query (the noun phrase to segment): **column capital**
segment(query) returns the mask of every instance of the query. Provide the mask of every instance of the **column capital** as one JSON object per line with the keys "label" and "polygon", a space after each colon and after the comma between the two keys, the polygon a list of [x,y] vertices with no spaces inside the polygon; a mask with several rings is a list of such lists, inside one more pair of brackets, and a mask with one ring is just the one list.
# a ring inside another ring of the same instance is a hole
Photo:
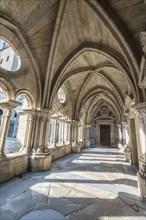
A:
{"label": "column capital", "polygon": [[117,123],[116,125],[117,127],[121,127],[122,125],[122,123]]}
{"label": "column capital", "polygon": [[88,124],[85,124],[86,129],[87,128],[90,128],[92,126]]}
{"label": "column capital", "polygon": [[17,107],[18,106],[22,105],[22,103],[15,100],[7,99],[2,99],[4,100],[0,100],[0,106],[5,109],[11,110]]}

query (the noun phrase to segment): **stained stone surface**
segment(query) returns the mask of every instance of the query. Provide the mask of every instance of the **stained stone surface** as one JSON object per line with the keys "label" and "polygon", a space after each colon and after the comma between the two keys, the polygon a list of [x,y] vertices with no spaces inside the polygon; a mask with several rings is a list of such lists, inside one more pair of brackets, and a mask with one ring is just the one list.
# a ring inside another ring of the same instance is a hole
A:
{"label": "stained stone surface", "polygon": [[99,145],[90,148],[82,149],[80,153],[72,154],[53,162],[51,170],[45,172],[27,173],[21,177],[17,177],[11,180],[1,184],[1,201],[0,199],[1,207],[1,219],[5,220],[9,219],[14,220],[20,219],[24,216],[32,212],[41,210],[45,212],[49,209],[53,210],[63,215],[68,220],[96,220],[98,219],[103,220],[124,219],[145,220],[146,218],[146,204],[140,201],[139,194],[137,187],[137,179],[135,170],[126,162],[125,163],[123,153],[116,149],[108,148]]}
{"label": "stained stone surface", "polygon": [[65,220],[64,216],[57,212],[49,209],[47,210],[35,211],[28,214],[20,219],[21,220],[41,220],[39,219],[48,220]]}

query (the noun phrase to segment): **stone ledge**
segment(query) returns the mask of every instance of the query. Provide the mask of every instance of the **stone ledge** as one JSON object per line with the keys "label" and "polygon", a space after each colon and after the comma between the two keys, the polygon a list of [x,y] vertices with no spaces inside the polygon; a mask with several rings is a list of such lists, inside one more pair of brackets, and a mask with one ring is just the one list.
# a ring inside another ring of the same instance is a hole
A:
{"label": "stone ledge", "polygon": [[68,145],[59,145],[55,147],[49,148],[49,151],[52,157],[52,161],[53,161],[66,155],[71,153],[71,148],[70,144]]}
{"label": "stone ledge", "polygon": [[25,153],[21,154],[23,153],[18,154],[14,153],[16,154],[10,155],[8,157],[8,155],[0,161],[0,182],[2,182],[9,179],[13,177],[21,174],[27,172],[28,166],[28,155],[24,154]]}

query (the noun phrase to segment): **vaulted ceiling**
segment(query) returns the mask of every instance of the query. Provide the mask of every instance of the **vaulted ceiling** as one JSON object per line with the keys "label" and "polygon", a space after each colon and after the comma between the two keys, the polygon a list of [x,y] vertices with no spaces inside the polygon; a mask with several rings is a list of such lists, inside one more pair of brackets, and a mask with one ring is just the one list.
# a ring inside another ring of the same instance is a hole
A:
{"label": "vaulted ceiling", "polygon": [[78,112],[84,109],[91,109],[86,115],[95,111],[95,103],[102,101],[111,102],[117,111],[122,113],[123,109],[124,99],[127,94],[133,97],[138,102],[141,98],[141,93],[138,87],[138,80],[139,68],[142,51],[139,38],[140,32],[144,30],[146,18],[146,5],[143,0],[51,0],[1,0],[0,5],[0,9],[1,17],[8,20],[17,26],[26,40],[26,43],[30,49],[36,62],[38,63],[41,84],[42,96],[41,103],[42,107],[51,108],[54,97],[57,91],[64,83],[68,84],[69,89],[75,104],[76,110],[74,117],[79,118]]}

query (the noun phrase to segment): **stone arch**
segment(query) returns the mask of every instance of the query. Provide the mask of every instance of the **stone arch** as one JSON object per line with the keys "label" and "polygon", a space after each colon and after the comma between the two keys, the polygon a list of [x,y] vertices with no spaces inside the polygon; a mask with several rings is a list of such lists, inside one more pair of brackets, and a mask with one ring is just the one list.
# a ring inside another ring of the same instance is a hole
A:
{"label": "stone arch", "polygon": [[2,89],[5,95],[6,99],[14,99],[15,95],[13,86],[9,81],[8,83],[8,79],[7,81],[4,77],[0,77],[0,86]]}
{"label": "stone arch", "polygon": [[27,107],[34,108],[36,107],[36,102],[33,95],[31,91],[24,89],[20,89],[22,90],[17,91],[15,95],[15,99],[20,95],[24,96],[26,98],[28,105]]}
{"label": "stone arch", "polygon": [[23,59],[24,61],[23,57],[29,57],[29,59],[33,68],[36,81],[37,90],[38,92],[36,98],[37,96],[37,105],[39,106],[41,105],[42,89],[41,84],[40,71],[39,66],[33,55],[25,38],[23,35],[23,33],[16,22],[3,14],[3,17],[1,17],[0,24],[1,31],[2,35],[1,35],[3,39],[6,39],[14,49],[18,52],[21,59],[21,67],[17,70],[13,72],[0,68],[0,75],[5,76],[9,77],[7,78],[12,78],[21,76],[26,74],[28,70],[28,66],[30,65],[26,65],[26,60],[24,63]]}
{"label": "stone arch", "polygon": [[51,88],[52,94],[51,92],[49,106],[51,106],[52,101],[55,94],[60,85],[60,81],[62,81],[65,72],[69,65],[78,57],[85,51],[94,51],[101,54],[105,56],[117,67],[122,71],[125,77],[128,81],[132,89],[133,94],[136,100],[138,101],[139,99],[139,93],[134,74],[131,72],[130,71],[122,56],[114,50],[104,45],[103,45],[96,43],[87,42],[82,44],[77,48],[70,54],[67,57],[64,61],[60,66],[54,76],[52,80],[52,84]]}
{"label": "stone arch", "polygon": [[[86,120],[89,125],[91,121],[94,116],[94,112],[96,112],[96,110],[101,103],[104,102],[110,106],[111,108],[112,106],[112,108],[115,113],[117,120],[121,121],[122,119],[123,114],[122,113],[122,108],[121,110],[117,104],[116,106],[114,102],[113,104],[113,99],[112,101],[110,96],[109,98],[106,94],[106,96],[104,95],[101,96],[103,97],[99,97],[98,103],[99,101],[98,105],[96,104],[91,105],[87,113],[87,115]],[[91,102],[94,103],[94,100]],[[96,100],[96,97],[95,98]]]}

